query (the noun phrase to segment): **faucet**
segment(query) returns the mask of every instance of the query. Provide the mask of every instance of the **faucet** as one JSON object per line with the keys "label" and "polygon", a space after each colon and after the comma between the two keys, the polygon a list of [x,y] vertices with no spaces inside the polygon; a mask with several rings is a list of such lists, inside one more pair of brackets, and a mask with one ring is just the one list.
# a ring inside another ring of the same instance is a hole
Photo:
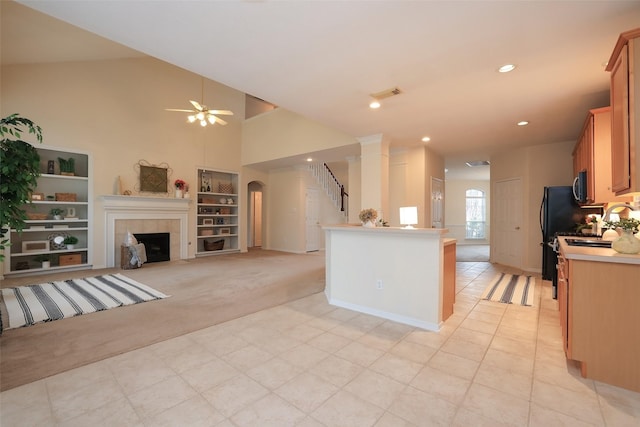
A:
{"label": "faucet", "polygon": [[610,215],[613,209],[621,207],[624,207],[629,209],[633,211],[637,209],[633,205],[626,203],[619,203],[611,206],[607,209],[602,221],[609,221]]}

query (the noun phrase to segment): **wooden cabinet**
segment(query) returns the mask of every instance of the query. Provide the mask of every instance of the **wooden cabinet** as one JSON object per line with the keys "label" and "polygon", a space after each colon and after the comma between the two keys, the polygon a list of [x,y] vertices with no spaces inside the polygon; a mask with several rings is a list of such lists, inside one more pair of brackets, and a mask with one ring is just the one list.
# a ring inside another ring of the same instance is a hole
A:
{"label": "wooden cabinet", "polygon": [[621,34],[608,63],[607,70],[611,72],[611,85],[610,94],[612,113],[611,146],[612,166],[612,190],[618,195],[640,191],[640,108],[635,104],[640,98],[640,28]]}
{"label": "wooden cabinet", "polygon": [[444,250],[444,266],[443,289],[442,321],[446,320],[453,314],[454,308],[456,288],[456,242],[445,243]]}
{"label": "wooden cabinet", "polygon": [[587,170],[587,204],[602,204],[614,199],[615,195],[611,186],[611,107],[589,110],[579,139],[576,144],[573,154],[574,166],[574,177],[579,171]]}
{"label": "wooden cabinet", "polygon": [[237,173],[233,172],[199,168],[197,172],[199,184],[197,195],[196,222],[197,234],[196,239],[197,243],[196,256],[213,255],[239,251],[239,224],[238,217],[239,195],[238,189],[239,177]]}
{"label": "wooden cabinet", "polygon": [[[91,220],[92,216],[90,174],[90,159],[88,154],[38,145],[36,148],[40,157],[40,176],[30,204],[23,207],[28,217],[25,228],[20,233],[11,229],[9,233],[10,246],[5,250],[4,276],[42,274],[53,271],[91,268]],[[60,161],[68,163],[73,158],[74,170],[73,174],[62,174],[59,169]],[[65,237],[74,237],[78,240],[74,245],[63,243]],[[52,209],[60,209],[60,216],[53,217]],[[42,262],[48,260],[48,266]]]}
{"label": "wooden cabinet", "polygon": [[559,254],[558,259],[557,273],[558,275],[558,287],[557,294],[560,316],[561,328],[563,340],[563,348],[568,359],[571,359],[571,352],[570,337],[569,333],[571,329],[569,326],[569,312],[570,308],[569,301],[569,261],[561,254]]}
{"label": "wooden cabinet", "polygon": [[591,261],[580,259],[569,259],[561,253],[558,271],[558,299],[563,338],[567,358],[580,362],[583,376],[617,386],[640,392],[640,327],[640,313],[636,303],[640,297],[640,288],[637,281],[640,265],[636,264]]}

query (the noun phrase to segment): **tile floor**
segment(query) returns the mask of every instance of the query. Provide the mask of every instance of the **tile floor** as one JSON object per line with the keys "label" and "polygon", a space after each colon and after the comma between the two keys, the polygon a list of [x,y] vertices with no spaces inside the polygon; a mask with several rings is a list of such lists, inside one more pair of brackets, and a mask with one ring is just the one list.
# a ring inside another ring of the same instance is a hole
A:
{"label": "tile floor", "polygon": [[437,334],[328,305],[322,293],[22,386],[0,394],[1,404],[0,424],[4,427],[17,426],[332,426],[615,426],[640,426],[640,394],[581,378],[575,366],[568,365],[563,355],[556,300],[551,300],[549,283],[538,280],[535,308],[480,301],[479,296],[499,268],[487,263],[458,263],[456,312]]}

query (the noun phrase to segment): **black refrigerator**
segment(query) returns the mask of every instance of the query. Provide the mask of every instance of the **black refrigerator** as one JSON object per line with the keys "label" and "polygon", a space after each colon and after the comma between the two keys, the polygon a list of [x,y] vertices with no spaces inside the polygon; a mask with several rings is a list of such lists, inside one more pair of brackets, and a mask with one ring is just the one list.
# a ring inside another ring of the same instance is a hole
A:
{"label": "black refrigerator", "polygon": [[558,186],[554,187],[544,187],[544,194],[540,209],[540,224],[542,235],[542,275],[543,279],[552,281],[553,285],[552,293],[554,299],[557,298],[557,254],[552,245],[557,234],[570,234],[576,232],[576,224],[581,223],[585,216],[593,214],[601,214],[603,210],[599,207],[581,207],[575,200],[573,194],[573,188],[570,186]]}

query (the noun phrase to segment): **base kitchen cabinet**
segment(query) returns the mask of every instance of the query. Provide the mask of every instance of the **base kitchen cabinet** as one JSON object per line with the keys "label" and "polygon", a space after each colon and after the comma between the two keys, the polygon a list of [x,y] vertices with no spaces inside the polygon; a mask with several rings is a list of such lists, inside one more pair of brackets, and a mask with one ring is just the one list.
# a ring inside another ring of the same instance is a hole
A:
{"label": "base kitchen cabinet", "polygon": [[595,380],[640,392],[640,311],[637,306],[640,296],[640,255],[627,255],[615,254],[612,249],[581,248],[571,247],[561,242],[558,300],[560,310],[565,350],[568,358],[580,362],[583,376]]}

